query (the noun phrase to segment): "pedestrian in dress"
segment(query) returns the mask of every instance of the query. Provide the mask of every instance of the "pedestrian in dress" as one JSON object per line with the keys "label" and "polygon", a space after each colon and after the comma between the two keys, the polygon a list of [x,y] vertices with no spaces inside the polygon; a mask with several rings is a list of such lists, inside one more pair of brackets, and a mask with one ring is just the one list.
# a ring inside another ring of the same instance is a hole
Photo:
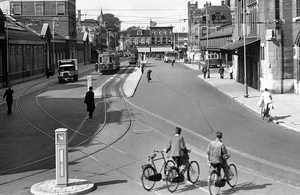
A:
{"label": "pedestrian in dress", "polygon": [[7,90],[5,92],[3,96],[3,100],[6,98],[7,105],[8,109],[7,113],[8,115],[12,114],[12,107],[11,109],[13,101],[13,96],[14,92],[11,86],[9,86]]}
{"label": "pedestrian in dress", "polygon": [[90,85],[89,90],[86,94],[85,96],[85,100],[84,102],[87,106],[87,110],[89,113],[89,118],[92,118],[93,117],[93,113],[95,109],[95,105],[94,96],[93,87],[91,86]]}
{"label": "pedestrian in dress", "polygon": [[223,79],[224,77],[224,68],[221,64],[219,70],[220,78]]}
{"label": "pedestrian in dress", "polygon": [[204,79],[206,79],[207,69],[207,65],[205,63],[202,68],[202,72],[204,77]]}

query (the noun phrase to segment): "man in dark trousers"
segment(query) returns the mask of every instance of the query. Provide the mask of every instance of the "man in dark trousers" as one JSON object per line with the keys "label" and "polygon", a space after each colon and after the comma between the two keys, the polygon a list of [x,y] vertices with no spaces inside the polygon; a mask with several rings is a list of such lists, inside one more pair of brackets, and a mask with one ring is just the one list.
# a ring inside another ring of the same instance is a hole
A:
{"label": "man in dark trousers", "polygon": [[187,166],[189,162],[189,157],[188,153],[192,150],[187,149],[185,143],[183,136],[181,136],[181,129],[180,127],[176,127],[175,130],[175,136],[172,137],[167,148],[163,150],[166,152],[169,152],[170,150],[169,156],[173,158],[177,165],[180,169],[179,173],[180,175],[178,176],[182,179],[184,178],[184,174],[187,168]]}
{"label": "man in dark trousers", "polygon": [[8,115],[12,114],[12,109],[11,109],[13,101],[13,94],[14,92],[11,86],[9,86],[7,90],[5,92],[3,96],[3,100],[6,98],[7,105],[8,109],[7,113]]}
{"label": "man in dark trousers", "polygon": [[84,103],[87,104],[87,110],[89,113],[89,118],[92,118],[93,117],[93,113],[95,109],[95,105],[94,96],[93,87],[91,86],[90,85],[89,90],[86,94],[85,96],[85,100]]}

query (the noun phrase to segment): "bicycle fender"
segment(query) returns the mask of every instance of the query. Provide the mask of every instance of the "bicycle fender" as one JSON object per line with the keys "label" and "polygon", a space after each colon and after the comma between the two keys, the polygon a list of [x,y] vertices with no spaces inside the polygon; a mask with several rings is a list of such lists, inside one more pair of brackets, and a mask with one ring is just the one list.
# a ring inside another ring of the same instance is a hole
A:
{"label": "bicycle fender", "polygon": [[152,167],[152,165],[150,164],[144,164],[143,166],[142,164],[142,169],[144,169],[148,167]]}

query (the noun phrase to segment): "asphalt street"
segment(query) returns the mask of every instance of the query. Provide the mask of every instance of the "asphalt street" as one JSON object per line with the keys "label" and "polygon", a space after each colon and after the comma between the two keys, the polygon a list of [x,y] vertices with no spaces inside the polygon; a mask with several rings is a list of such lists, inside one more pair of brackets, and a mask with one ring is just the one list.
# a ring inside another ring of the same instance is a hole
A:
{"label": "asphalt street", "polygon": [[[201,170],[199,181],[194,185],[188,182],[181,183],[176,193],[181,194],[208,194],[207,182],[208,170],[205,150],[209,141],[214,139],[215,131],[222,131],[224,135],[224,141],[233,157],[229,160],[237,165],[239,173],[238,185],[232,189],[227,186],[223,188],[222,194],[299,194],[298,179],[299,159],[292,154],[297,153],[299,135],[274,124],[262,122],[258,114],[237,102],[198,77],[200,71],[194,70],[187,67],[182,63],[175,63],[174,67],[161,61],[151,59],[146,68],[152,68],[152,81],[148,83],[144,74],[139,74],[140,69],[136,68],[132,74],[138,75],[138,87],[124,92],[129,97],[125,99],[119,98],[110,98],[106,101],[108,122],[105,129],[97,134],[91,141],[69,152],[69,174],[71,178],[85,179],[94,183],[97,188],[91,194],[169,194],[164,181],[157,182],[153,191],[147,192],[143,189],[140,178],[142,165],[148,163],[147,156],[152,154],[154,149],[163,149],[174,134],[175,125],[183,128],[183,133],[188,147],[192,149],[190,159],[195,160],[199,163]],[[55,178],[55,171],[53,162],[51,167],[39,165],[11,173],[2,172],[0,176],[0,194],[30,194],[30,187],[37,182]],[[66,99],[68,112],[64,120],[72,122],[68,117],[76,105],[81,104],[83,96],[81,95],[86,89],[83,84],[81,86],[67,85],[42,93],[43,105],[47,110],[51,110],[53,114],[64,107],[56,102],[46,103],[46,98],[52,99],[58,95]],[[26,122],[17,123],[21,131],[16,131],[14,137],[21,137],[16,141],[30,142],[45,139],[37,132],[31,131],[26,133]],[[102,113],[100,109],[93,119],[85,122],[87,129],[80,130],[81,133],[96,132],[97,126],[102,125]],[[72,128],[78,128],[87,114],[78,110],[85,110],[84,106],[76,108],[71,118],[76,122]],[[1,139],[14,133],[12,130],[16,124],[13,118],[5,129],[6,133],[2,131]],[[5,105],[1,104],[1,124],[5,123]],[[35,150],[30,152],[34,156],[37,151],[44,152],[47,147],[38,145]],[[112,144],[107,144],[121,135],[121,139]],[[19,148],[14,152],[27,151],[25,147]],[[78,103],[74,102],[70,96],[77,96]],[[6,143],[15,141],[13,139],[7,139]],[[95,74],[90,66],[90,74]],[[10,162],[19,161],[23,159],[15,159]],[[96,85],[101,86],[104,80]],[[123,132],[129,127],[129,132]],[[3,149],[7,146],[1,143]],[[157,162],[158,168],[162,162]],[[37,95],[32,93],[32,97]],[[76,116],[77,112],[81,114]]]}

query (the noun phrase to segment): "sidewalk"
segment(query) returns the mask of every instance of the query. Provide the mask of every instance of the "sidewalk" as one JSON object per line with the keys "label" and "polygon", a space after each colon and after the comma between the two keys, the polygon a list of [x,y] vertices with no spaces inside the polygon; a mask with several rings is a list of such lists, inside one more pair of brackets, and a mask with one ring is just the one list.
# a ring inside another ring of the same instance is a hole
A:
{"label": "sidewalk", "polygon": [[[272,121],[289,129],[300,132],[300,96],[295,94],[272,94],[273,100],[274,110],[271,110],[271,114],[275,119]],[[250,87],[248,87],[248,91],[249,97],[247,98],[244,97],[244,90],[245,86],[244,85],[233,80],[229,79],[229,73],[225,72],[224,80],[219,78],[219,73],[211,73],[209,78],[205,79],[205,81],[218,89],[240,103],[244,105],[258,114],[260,114],[260,108],[256,105],[263,91],[260,91]],[[199,78],[203,79],[203,75],[196,62],[191,64],[183,64],[190,68],[199,71]]]}

